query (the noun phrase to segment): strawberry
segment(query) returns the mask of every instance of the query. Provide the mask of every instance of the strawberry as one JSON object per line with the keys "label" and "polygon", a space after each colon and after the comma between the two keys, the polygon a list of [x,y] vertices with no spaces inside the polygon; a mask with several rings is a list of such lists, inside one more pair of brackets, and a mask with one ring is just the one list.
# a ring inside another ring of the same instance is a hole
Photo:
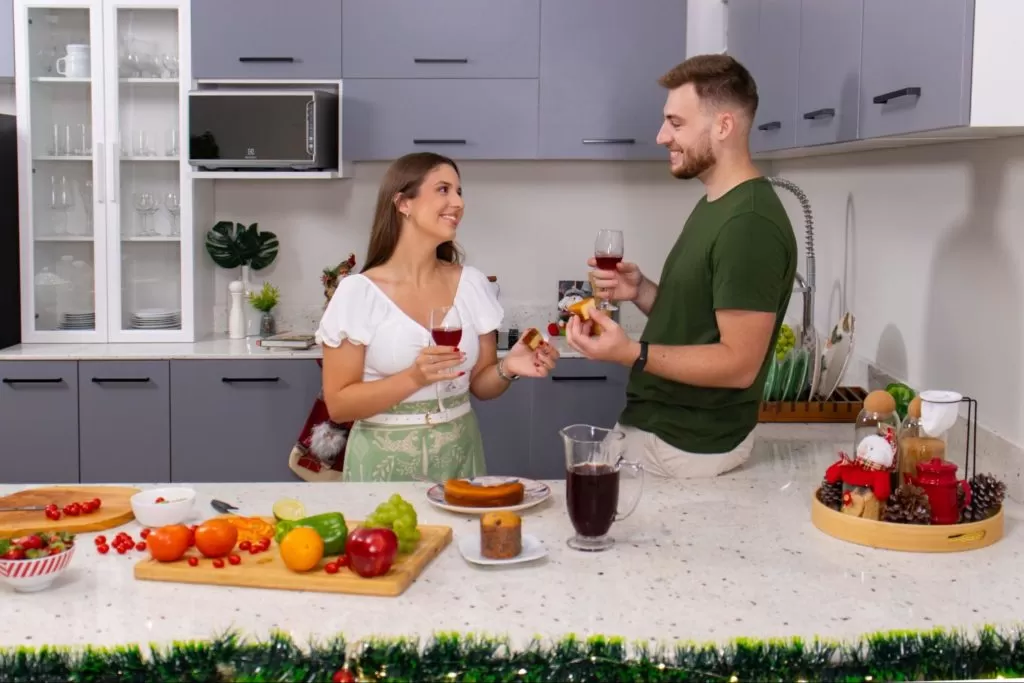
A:
{"label": "strawberry", "polygon": [[11,548],[2,555],[0,555],[0,559],[9,560],[20,560],[25,559],[26,556],[25,551],[19,548]]}
{"label": "strawberry", "polygon": [[43,547],[45,541],[37,534],[32,534],[18,538],[13,541],[14,545],[18,546],[25,550],[39,549]]}

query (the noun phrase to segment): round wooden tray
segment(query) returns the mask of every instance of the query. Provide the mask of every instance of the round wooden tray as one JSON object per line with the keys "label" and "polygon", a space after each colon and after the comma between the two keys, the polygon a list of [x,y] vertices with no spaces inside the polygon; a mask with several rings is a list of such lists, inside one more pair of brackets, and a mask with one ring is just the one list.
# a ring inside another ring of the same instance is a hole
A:
{"label": "round wooden tray", "polygon": [[825,506],[818,499],[816,490],[812,496],[811,517],[813,525],[826,534],[845,541],[870,547],[913,552],[959,552],[978,549],[994,544],[1003,537],[1004,517],[1002,506],[995,516],[979,522],[950,525],[920,525],[883,522],[850,516]]}

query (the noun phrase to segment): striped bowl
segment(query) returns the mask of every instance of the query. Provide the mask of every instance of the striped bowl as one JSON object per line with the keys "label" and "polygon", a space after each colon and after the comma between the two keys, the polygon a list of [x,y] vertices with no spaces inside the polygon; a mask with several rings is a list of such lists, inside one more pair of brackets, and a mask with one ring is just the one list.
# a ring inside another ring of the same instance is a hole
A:
{"label": "striped bowl", "polygon": [[69,566],[76,547],[72,546],[63,552],[56,555],[33,559],[19,560],[0,560],[0,580],[10,585],[18,592],[32,592],[44,590],[49,587],[58,576]]}

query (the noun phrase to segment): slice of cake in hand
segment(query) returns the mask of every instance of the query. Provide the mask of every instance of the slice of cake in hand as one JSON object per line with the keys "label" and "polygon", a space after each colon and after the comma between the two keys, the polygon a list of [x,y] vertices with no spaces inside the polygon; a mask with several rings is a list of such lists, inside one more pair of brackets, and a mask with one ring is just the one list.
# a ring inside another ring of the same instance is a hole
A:
{"label": "slice of cake in hand", "polygon": [[520,515],[509,511],[493,511],[482,515],[480,522],[480,540],[481,554],[484,558],[499,560],[516,558],[522,551],[522,527]]}

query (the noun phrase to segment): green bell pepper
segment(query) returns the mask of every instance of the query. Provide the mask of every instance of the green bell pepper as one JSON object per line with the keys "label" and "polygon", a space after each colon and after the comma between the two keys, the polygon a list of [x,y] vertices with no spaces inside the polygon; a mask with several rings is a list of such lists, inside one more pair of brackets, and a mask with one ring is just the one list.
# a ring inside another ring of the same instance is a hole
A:
{"label": "green bell pepper", "polygon": [[295,521],[284,520],[277,522],[275,530],[275,541],[280,543],[286,534],[297,527],[308,527],[314,529],[320,536],[324,542],[324,556],[344,555],[348,531],[344,516],[339,512],[329,512],[308,517]]}

